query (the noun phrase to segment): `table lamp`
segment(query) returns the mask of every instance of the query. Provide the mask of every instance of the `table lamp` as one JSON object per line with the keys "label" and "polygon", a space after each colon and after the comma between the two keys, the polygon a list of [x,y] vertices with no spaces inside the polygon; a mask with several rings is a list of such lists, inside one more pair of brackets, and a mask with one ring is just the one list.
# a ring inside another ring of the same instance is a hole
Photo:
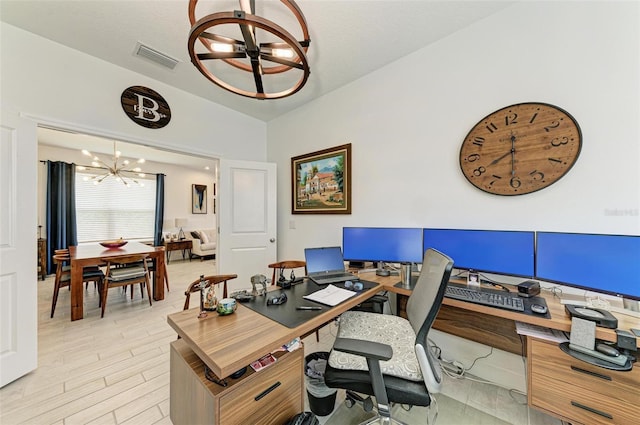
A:
{"label": "table lamp", "polygon": [[187,221],[188,222],[186,218],[176,218],[175,221],[175,227],[180,229],[179,230],[178,237],[179,240],[183,240],[185,239],[185,235],[183,229],[183,227],[187,225]]}

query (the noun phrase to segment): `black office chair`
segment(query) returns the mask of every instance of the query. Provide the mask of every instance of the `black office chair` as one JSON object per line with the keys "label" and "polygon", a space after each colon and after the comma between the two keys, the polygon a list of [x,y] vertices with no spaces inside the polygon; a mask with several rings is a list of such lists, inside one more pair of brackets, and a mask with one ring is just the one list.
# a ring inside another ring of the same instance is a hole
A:
{"label": "black office chair", "polygon": [[330,355],[324,377],[327,386],[375,396],[378,415],[365,423],[403,423],[391,418],[389,402],[417,406],[431,406],[430,393],[438,393],[443,379],[438,360],[428,346],[428,334],[440,308],[454,262],[446,255],[429,248],[425,253],[421,272],[416,285],[407,303],[408,320],[397,316],[355,311],[349,311],[342,314],[336,340]]}

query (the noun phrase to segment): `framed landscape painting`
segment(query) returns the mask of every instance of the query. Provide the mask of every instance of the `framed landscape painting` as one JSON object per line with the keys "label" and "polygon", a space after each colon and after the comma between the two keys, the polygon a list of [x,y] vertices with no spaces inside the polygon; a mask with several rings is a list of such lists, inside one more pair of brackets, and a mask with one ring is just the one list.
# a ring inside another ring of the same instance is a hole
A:
{"label": "framed landscape painting", "polygon": [[291,158],[292,186],[292,214],[351,214],[351,143]]}
{"label": "framed landscape painting", "polygon": [[207,185],[192,184],[192,214],[207,214]]}

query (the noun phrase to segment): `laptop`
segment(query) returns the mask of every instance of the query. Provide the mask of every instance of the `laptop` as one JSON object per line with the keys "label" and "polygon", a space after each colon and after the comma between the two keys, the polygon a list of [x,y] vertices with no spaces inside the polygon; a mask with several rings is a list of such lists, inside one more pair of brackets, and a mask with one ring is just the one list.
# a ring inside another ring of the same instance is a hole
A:
{"label": "laptop", "polygon": [[307,277],[316,283],[321,285],[335,283],[340,283],[349,280],[354,280],[359,279],[354,274],[350,273],[345,270],[343,255],[340,246],[334,247],[305,248],[305,257],[307,272]]}

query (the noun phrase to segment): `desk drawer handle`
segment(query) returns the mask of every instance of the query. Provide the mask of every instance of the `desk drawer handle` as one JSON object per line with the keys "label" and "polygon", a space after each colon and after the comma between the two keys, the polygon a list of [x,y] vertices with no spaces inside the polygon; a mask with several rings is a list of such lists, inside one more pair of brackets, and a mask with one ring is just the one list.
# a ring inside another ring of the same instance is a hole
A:
{"label": "desk drawer handle", "polygon": [[258,401],[267,395],[281,385],[281,381],[280,383],[279,381],[274,384],[258,395],[253,399],[256,401]]}
{"label": "desk drawer handle", "polygon": [[571,369],[575,371],[586,374],[605,380],[612,381],[612,378],[609,376],[590,371],[571,365]]}
{"label": "desk drawer handle", "polygon": [[609,419],[613,419],[613,416],[609,414],[590,407],[581,404],[573,401],[570,403],[574,406],[588,411],[599,415]]}

